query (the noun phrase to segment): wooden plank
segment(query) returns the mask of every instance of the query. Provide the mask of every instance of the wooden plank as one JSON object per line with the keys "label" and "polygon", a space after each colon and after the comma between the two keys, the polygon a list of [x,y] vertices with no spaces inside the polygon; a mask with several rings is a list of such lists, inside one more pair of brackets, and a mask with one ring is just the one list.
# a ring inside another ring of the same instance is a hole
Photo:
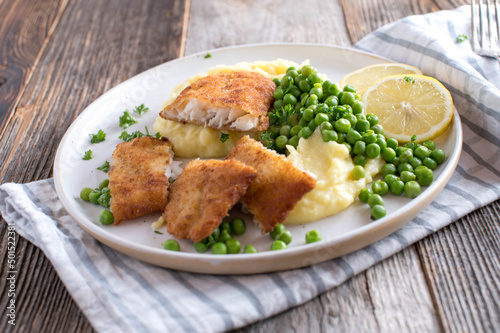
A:
{"label": "wooden plank", "polygon": [[302,43],[318,43],[345,46],[350,45],[341,9],[337,1],[297,1],[282,3],[270,0],[254,1],[220,0],[209,1],[197,0],[192,0],[189,23],[187,32],[186,55],[211,49],[235,45],[259,43],[283,43],[287,42]]}
{"label": "wooden plank", "polygon": [[5,0],[0,3],[0,47],[0,136],[2,135],[5,125],[16,105],[38,59],[53,28],[66,6],[67,0],[51,0],[43,1],[29,0],[25,1]]}
{"label": "wooden plank", "polygon": [[439,232],[428,237],[418,244],[418,248],[425,274],[432,294],[433,300],[442,319],[444,330],[455,332],[498,332],[500,325],[500,200],[468,215]]}
{"label": "wooden plank", "polygon": [[[6,122],[0,142],[0,184],[8,181],[25,182],[51,177],[52,165],[57,146],[68,127],[80,112],[97,97],[118,83],[146,69],[177,57],[181,54],[185,3],[181,1],[149,0],[145,1],[103,0],[72,1],[67,5],[41,55],[36,62],[13,112]],[[23,239],[18,237],[16,256],[18,274],[17,281],[17,327],[9,326],[6,320],[0,320],[0,332],[18,331],[47,332],[92,332],[92,327],[74,302],[43,253]],[[1,219],[0,226],[2,267],[6,267],[6,223]],[[3,269],[0,274],[0,290],[6,290],[6,276]],[[8,299],[4,297],[0,299],[0,306],[5,309]],[[12,40],[22,40],[22,35],[14,33]],[[21,16],[23,9],[17,8],[14,13]]]}

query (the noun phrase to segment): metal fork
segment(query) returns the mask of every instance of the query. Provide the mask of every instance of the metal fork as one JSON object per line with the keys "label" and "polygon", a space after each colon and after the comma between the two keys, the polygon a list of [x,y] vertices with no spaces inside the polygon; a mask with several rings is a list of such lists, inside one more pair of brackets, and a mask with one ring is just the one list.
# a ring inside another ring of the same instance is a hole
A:
{"label": "metal fork", "polygon": [[495,58],[500,62],[500,6],[498,0],[471,0],[471,12],[472,28],[471,40],[473,51],[477,54],[483,56]]}

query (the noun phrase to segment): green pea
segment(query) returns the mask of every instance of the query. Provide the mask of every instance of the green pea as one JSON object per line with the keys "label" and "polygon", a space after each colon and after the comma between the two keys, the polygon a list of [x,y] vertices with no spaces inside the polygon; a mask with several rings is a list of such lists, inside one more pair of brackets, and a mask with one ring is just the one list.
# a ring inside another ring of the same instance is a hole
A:
{"label": "green pea", "polygon": [[385,141],[387,142],[387,147],[389,147],[395,150],[398,146],[399,144],[397,140],[393,138],[389,138]]}
{"label": "green pea", "polygon": [[362,119],[358,119],[358,120],[355,127],[357,131],[361,132],[365,132],[370,128],[370,124],[368,120]]}
{"label": "green pea", "polygon": [[329,80],[325,80],[322,84],[322,89],[325,93],[325,95],[328,91],[328,90],[333,83],[333,82]]}
{"label": "green pea", "polygon": [[422,161],[417,157],[415,157],[409,162],[413,169],[417,168],[418,166],[422,165]]}
{"label": "green pea", "polygon": [[280,128],[280,135],[283,135],[288,137],[290,134],[291,126],[289,125],[282,125]]}
{"label": "green pea", "polygon": [[335,83],[331,85],[330,86],[328,89],[328,95],[332,95],[337,96],[339,93],[339,87]]}
{"label": "green pea", "polygon": [[363,166],[359,165],[356,165],[352,170],[351,174],[352,174],[353,179],[357,180],[361,179],[365,177],[365,172]]}
{"label": "green pea", "polygon": [[271,245],[270,249],[273,251],[278,250],[288,249],[286,243],[280,240],[275,240]]}
{"label": "green pea", "polygon": [[425,141],[421,144],[427,148],[432,151],[436,149],[436,145],[434,141],[430,140],[427,140]]}
{"label": "green pea", "polygon": [[405,182],[404,191],[405,195],[409,198],[414,198],[418,196],[421,192],[421,189],[419,184],[415,181],[410,181],[406,183]]}
{"label": "green pea", "polygon": [[353,159],[353,163],[356,165],[360,165],[364,167],[366,164],[366,159],[364,155],[356,155]]}
{"label": "green pea", "polygon": [[221,229],[217,228],[212,232],[211,236],[215,242],[218,242],[220,237],[220,230]]}
{"label": "green pea", "polygon": [[435,149],[431,152],[430,157],[431,158],[439,164],[443,163],[445,159],[445,154],[443,150],[441,149]]}
{"label": "green pea", "polygon": [[346,146],[348,150],[349,154],[352,150],[352,146],[347,142],[343,142],[342,144]]}
{"label": "green pea", "polygon": [[332,95],[333,96],[329,96],[325,101],[325,105],[326,104],[330,107],[334,107],[338,105],[338,99],[337,97]]}
{"label": "green pea", "polygon": [[356,88],[354,86],[347,84],[349,85],[347,85],[343,87],[343,91],[346,92],[356,93]]}
{"label": "green pea", "polygon": [[113,213],[109,210],[104,209],[104,210],[101,211],[99,215],[99,221],[104,225],[109,225],[113,223],[114,221],[114,217]]}
{"label": "green pea", "polygon": [[413,158],[413,151],[410,149],[404,149],[399,156],[401,162],[404,163],[409,163]]}
{"label": "green pea", "polygon": [[395,158],[391,160],[391,163],[395,165],[397,167],[399,167],[400,163],[401,163],[399,157],[395,157]]}
{"label": "green pea", "polygon": [[240,242],[236,239],[230,238],[231,239],[226,240],[225,244],[226,244],[228,254],[235,254],[240,252],[241,250],[241,246]]}
{"label": "green pea", "polygon": [[282,88],[280,87],[278,87],[274,92],[274,99],[276,100],[283,99],[284,96],[284,92]]}
{"label": "green pea", "polygon": [[247,254],[250,253],[258,253],[258,252],[254,246],[249,244],[247,244],[244,248],[243,252]]}
{"label": "green pea", "polygon": [[433,171],[426,167],[425,168],[418,172],[415,169],[415,173],[418,181],[422,186],[429,186],[433,181]]}
{"label": "green pea", "polygon": [[208,245],[202,242],[195,242],[194,245],[194,249],[195,247],[196,252],[201,253],[205,253],[208,249]]}
{"label": "green pea", "polygon": [[309,127],[304,127],[299,131],[298,138],[308,138],[313,134],[313,130]]}
{"label": "green pea", "polygon": [[299,142],[299,138],[298,136],[294,136],[289,139],[287,144],[293,146],[295,148],[297,148]]}
{"label": "green pea", "polygon": [[311,89],[311,84],[306,80],[302,80],[298,82],[298,87],[301,91],[305,92],[309,92]]}
{"label": "green pea", "polygon": [[398,167],[398,171],[400,174],[404,171],[408,171],[413,172],[413,168],[412,168],[411,164],[407,163],[400,163],[400,165]]}
{"label": "green pea", "polygon": [[376,124],[376,125],[371,126],[371,128],[376,134],[380,134],[382,135],[384,134],[384,130],[382,126],[380,124]]}
{"label": "green pea", "polygon": [[384,206],[380,205],[374,205],[371,209],[371,216],[376,220],[386,216],[386,210]]}
{"label": "green pea", "polygon": [[285,89],[289,87],[290,85],[294,83],[294,79],[291,76],[285,75],[282,79],[280,83],[280,87],[284,88]]}
{"label": "green pea", "polygon": [[379,134],[379,139],[378,137],[375,143],[380,146],[381,151],[387,147],[387,144],[385,138],[382,136],[381,138]]}
{"label": "green pea", "polygon": [[351,113],[344,115],[343,119],[344,118],[347,119],[351,124],[352,129],[354,126],[355,128],[356,122],[357,124],[357,119],[355,115]]}
{"label": "green pea", "polygon": [[228,233],[228,230],[221,230],[220,236],[219,237],[219,241],[222,242],[226,242],[227,240],[231,239],[231,235],[229,231]]}
{"label": "green pea", "polygon": [[422,145],[419,145],[414,149],[413,154],[415,156],[422,160],[427,157],[431,154],[431,150],[430,150],[426,147]]}
{"label": "green pea", "polygon": [[323,96],[323,92],[322,88],[314,86],[309,92],[310,95],[314,94],[315,95],[321,100]]}
{"label": "green pea", "polygon": [[302,119],[304,119],[308,122],[312,120],[315,116],[314,110],[307,108],[306,110],[305,108],[303,115],[302,114]]}
{"label": "green pea", "polygon": [[283,98],[283,100],[284,104],[288,104],[295,105],[297,102],[297,100],[295,96],[289,93],[287,93]]}
{"label": "green pea", "polygon": [[371,189],[367,188],[362,188],[364,189],[361,189],[359,194],[358,195],[359,200],[365,203],[367,203],[369,198],[373,195],[373,193]]}
{"label": "green pea", "polygon": [[376,194],[375,193],[369,197],[367,202],[370,207],[372,207],[376,205],[384,205],[384,201],[380,194]]}
{"label": "green pea", "polygon": [[104,180],[100,183],[98,188],[100,189],[98,190],[103,190],[101,189],[105,188],[109,186],[109,179],[106,179]]}
{"label": "green pea", "polygon": [[[361,113],[358,113],[354,115],[357,117],[358,121],[361,120],[366,120],[366,116],[365,115]],[[369,123],[368,121],[368,126],[365,128],[368,129],[369,127]]]}
{"label": "green pea", "polygon": [[280,84],[280,79],[276,78],[275,77],[272,81],[275,83],[278,88]]}
{"label": "green pea", "polygon": [[400,179],[405,183],[412,181],[416,179],[416,175],[412,172],[408,171],[403,171],[400,175]]}
{"label": "green pea", "polygon": [[282,106],[283,108],[284,103],[282,99],[276,99],[273,104],[273,108],[276,110],[281,108]]}
{"label": "green pea", "polygon": [[343,104],[348,105],[352,105],[355,101],[355,97],[353,93],[348,91],[344,91],[344,92],[340,101],[342,105]]}
{"label": "green pea", "polygon": [[375,143],[377,139],[377,135],[375,133],[371,132],[365,132],[365,134],[363,136],[363,141],[368,144]]}
{"label": "green pea", "polygon": [[321,131],[328,130],[333,130],[333,125],[328,121],[324,121],[326,122],[321,123],[320,128]]}
{"label": "green pea", "polygon": [[278,223],[270,233],[270,235],[272,239],[276,239],[278,235],[285,231],[285,226],[283,224],[279,223]]}
{"label": "green pea", "polygon": [[236,217],[232,219],[231,223],[231,227],[235,235],[242,235],[245,233],[246,229],[246,224],[244,220],[238,217]]}
{"label": "green pea", "polygon": [[285,148],[287,143],[288,143],[288,139],[285,135],[281,135],[276,138],[275,143],[277,147],[283,149]]}
{"label": "green pea", "polygon": [[286,76],[287,75],[295,79],[299,74],[297,70],[295,69],[291,70],[290,70],[286,72]]}
{"label": "green pea", "polygon": [[380,154],[380,147],[375,143],[371,143],[366,146],[366,150],[365,153],[367,157],[372,159],[377,158]]}
{"label": "green pea", "polygon": [[351,106],[353,107],[352,108],[353,114],[361,114],[363,110],[363,103],[358,100],[354,101]]}
{"label": "green pea", "polygon": [[370,126],[372,127],[378,124],[378,120],[379,121],[377,116],[373,114],[367,114],[366,116],[368,121],[370,122]]}
{"label": "green pea", "polygon": [[162,245],[165,250],[174,251],[180,251],[180,246],[178,242],[176,240],[172,239],[167,239]]}
{"label": "green pea", "polygon": [[399,195],[400,195],[404,192],[405,184],[403,181],[399,180],[395,181],[390,185],[390,187],[391,193],[398,196]]}
{"label": "green pea", "polygon": [[356,141],[353,146],[353,148],[352,150],[354,154],[359,155],[363,154],[365,152],[366,146],[365,142],[360,140],[361,141]]}
{"label": "green pea", "polygon": [[218,243],[213,244],[211,248],[211,253],[214,254],[219,255],[226,254],[228,253],[228,249],[225,243],[221,242],[216,242]]}
{"label": "green pea", "polygon": [[316,69],[313,66],[309,65],[304,65],[301,70],[303,75],[306,77],[314,73],[316,73]]}
{"label": "green pea", "polygon": [[387,148],[382,149],[381,153],[383,158],[386,162],[390,162],[396,157],[396,153],[394,149],[390,147],[385,147]]}
{"label": "green pea", "polygon": [[315,242],[321,241],[322,239],[321,235],[315,230],[310,230],[312,231],[308,231],[305,236],[306,242],[308,244]]}
{"label": "green pea", "polygon": [[292,137],[298,135],[299,131],[303,128],[299,125],[295,125],[297,126],[293,126],[290,130],[289,135]]}
{"label": "green pea", "polygon": [[109,190],[107,191],[102,193],[99,197],[97,201],[98,201],[98,204],[105,208],[109,208],[110,206],[110,202],[111,196]]}
{"label": "green pea", "polygon": [[335,122],[334,126],[337,131],[343,133],[347,133],[351,127],[351,123],[346,119],[343,118],[339,119]]}
{"label": "green pea", "polygon": [[400,178],[394,174],[386,174],[384,177],[384,182],[386,182],[390,189],[391,184],[395,182],[396,181],[400,180]]}
{"label": "green pea", "polygon": [[310,83],[314,85],[316,83],[321,83],[321,78],[318,73],[314,73],[310,75],[307,78],[307,79]]}
{"label": "green pea", "polygon": [[349,144],[353,145],[357,142],[358,142],[362,139],[362,135],[357,131],[355,129],[351,128],[346,134],[346,139]]}
{"label": "green pea", "polygon": [[102,193],[101,191],[93,190],[92,190],[89,195],[89,201],[94,204],[99,204],[98,200]]}
{"label": "green pea", "polygon": [[325,122],[328,122],[329,118],[327,114],[323,113],[318,113],[315,118],[314,120],[317,125],[320,125]]}
{"label": "green pea", "polygon": [[397,170],[396,166],[395,165],[391,163],[387,163],[382,167],[381,172],[382,176],[384,176],[384,177],[389,174],[393,174],[392,175],[396,174]]}
{"label": "green pea", "polygon": [[337,132],[336,132],[332,130],[325,130],[321,132],[323,133],[322,134],[323,140],[324,142],[337,141],[338,137]]}
{"label": "green pea", "polygon": [[376,180],[372,185],[372,190],[374,194],[377,194],[382,196],[386,194],[388,194],[387,193],[389,189],[387,183],[381,180]]}
{"label": "green pea", "polygon": [[276,238],[276,240],[280,240],[284,242],[284,243],[288,245],[292,240],[292,235],[290,231],[286,230],[283,231],[283,232],[279,234]]}
{"label": "green pea", "polygon": [[427,157],[423,159],[422,164],[432,170],[436,169],[437,167],[437,162],[433,159],[429,157]]}
{"label": "green pea", "polygon": [[85,201],[90,201],[89,196],[93,189],[89,187],[85,187],[81,190],[80,194],[80,198]]}

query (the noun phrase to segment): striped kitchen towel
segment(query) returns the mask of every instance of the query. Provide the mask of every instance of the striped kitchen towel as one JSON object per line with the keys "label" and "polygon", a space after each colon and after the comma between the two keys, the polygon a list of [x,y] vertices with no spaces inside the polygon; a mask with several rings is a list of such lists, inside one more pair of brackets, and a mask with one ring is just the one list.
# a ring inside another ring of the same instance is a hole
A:
{"label": "striped kitchen towel", "polygon": [[469,42],[457,43],[456,36],[470,31],[469,6],[453,11],[444,11],[426,15],[409,17],[384,27],[372,33],[354,46],[359,49],[380,55],[421,68],[425,74],[438,78],[451,91],[463,124],[464,137],[463,152],[456,171],[445,188],[430,206],[405,226],[390,236],[366,248],[342,257],[305,268],[276,273],[241,276],[217,276],[187,273],[153,266],[119,253],[98,242],[80,228],[66,212],[57,197],[52,179],[25,184],[3,184],[0,188],[0,210],[7,223],[23,237],[42,249],[51,262],[69,292],[98,332],[160,332],[169,331],[210,332],[231,330],[269,317],[314,298],[319,294],[341,284],[353,276],[476,209],[500,198],[500,98],[499,65],[496,60],[479,57],[472,52]]}

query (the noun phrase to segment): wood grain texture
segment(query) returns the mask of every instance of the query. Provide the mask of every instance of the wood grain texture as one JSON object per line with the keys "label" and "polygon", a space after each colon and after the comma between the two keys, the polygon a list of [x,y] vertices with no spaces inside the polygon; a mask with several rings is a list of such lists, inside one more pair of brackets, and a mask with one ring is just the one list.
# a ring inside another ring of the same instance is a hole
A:
{"label": "wood grain texture", "polygon": [[[26,182],[51,177],[53,161],[58,144],[66,130],[79,113],[96,98],[120,82],[147,69],[179,56],[181,52],[185,2],[156,0],[143,1],[105,0],[84,1],[72,1],[64,8],[49,38],[40,42],[44,47],[33,51],[35,60],[29,80],[22,81],[24,85],[16,88],[19,101],[11,105],[0,143],[0,182]],[[6,320],[0,320],[0,331],[59,332],[92,331],[92,327],[67,292],[51,265],[42,252],[19,237],[16,252],[17,269],[19,273],[17,280],[17,328],[8,325]],[[0,226],[2,267],[6,267],[6,223],[1,219]],[[24,40],[20,31],[5,35],[11,44]],[[0,274],[0,290],[5,294],[6,276],[3,270]],[[55,1],[45,3],[46,8],[55,8],[59,2]],[[23,20],[23,9],[16,9],[17,20]],[[7,298],[1,298],[0,305],[2,309],[6,308]],[[54,20],[50,17],[41,15],[39,19]]]}

